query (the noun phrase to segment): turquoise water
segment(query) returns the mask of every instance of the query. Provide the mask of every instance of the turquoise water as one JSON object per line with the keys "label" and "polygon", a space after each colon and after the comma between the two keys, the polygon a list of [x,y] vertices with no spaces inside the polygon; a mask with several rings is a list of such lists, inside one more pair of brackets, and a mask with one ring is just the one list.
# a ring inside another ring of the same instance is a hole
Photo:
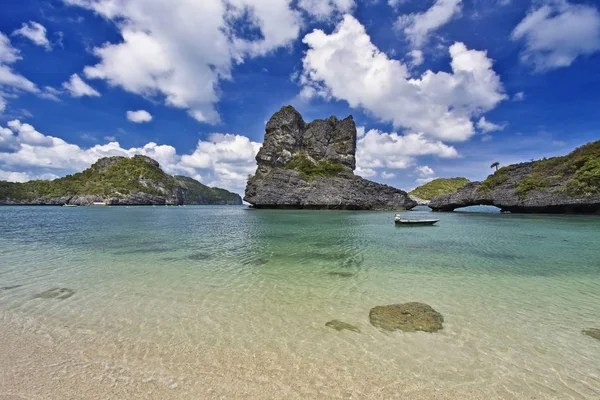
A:
{"label": "turquoise water", "polygon": [[[242,207],[100,207],[96,208],[4,207],[0,211],[0,332],[16,334],[17,339],[4,343],[23,358],[0,382],[0,392],[33,394],[49,389],[73,399],[80,389],[127,388],[128,397],[144,398],[158,389],[177,398],[219,397],[267,397],[278,398],[363,398],[404,394],[412,398],[527,398],[600,398],[600,342],[582,334],[582,329],[600,327],[600,218],[587,216],[518,215],[491,213],[437,213],[438,226],[410,228],[394,226],[390,212],[352,212],[249,210]],[[376,305],[423,301],[445,315],[444,329],[438,333],[386,333],[369,326],[368,311]],[[335,318],[360,327],[361,333],[331,330],[324,323]],[[63,300],[36,296],[52,288],[71,288],[73,295]],[[35,371],[43,385],[34,386],[10,378]],[[432,217],[426,210],[407,213],[411,217]],[[31,346],[41,346],[35,356],[24,351]],[[65,376],[74,377],[77,387],[70,388]],[[53,354],[60,354],[61,363],[50,362]],[[333,275],[329,272],[351,272],[350,276]]]}

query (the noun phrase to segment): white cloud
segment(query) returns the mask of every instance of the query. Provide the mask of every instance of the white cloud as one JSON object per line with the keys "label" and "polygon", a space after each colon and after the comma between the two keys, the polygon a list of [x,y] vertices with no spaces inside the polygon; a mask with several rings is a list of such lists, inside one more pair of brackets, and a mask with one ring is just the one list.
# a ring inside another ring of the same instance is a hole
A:
{"label": "white cloud", "polygon": [[99,97],[100,93],[93,88],[81,79],[78,74],[73,74],[68,82],[64,82],[62,85],[70,94],[71,96],[76,97],[90,96],[91,97]]}
{"label": "white cloud", "polygon": [[[66,174],[83,170],[102,157],[113,156],[125,156],[130,157],[136,154],[146,155],[158,161],[166,172],[172,174],[182,174],[195,177],[202,177],[205,184],[229,189],[239,193],[243,192],[248,174],[254,173],[256,166],[255,157],[261,145],[244,136],[228,134],[213,134],[205,141],[200,140],[192,154],[180,155],[172,145],[161,145],[151,142],[139,148],[123,148],[115,141],[86,148],[67,142],[59,138],[42,134],[31,125],[14,120],[8,123],[8,128],[0,127],[0,176],[15,181],[20,181],[47,176],[56,177],[56,173]],[[31,175],[30,169],[43,170],[45,174]]]}
{"label": "white cloud", "polygon": [[378,130],[370,130],[361,138],[357,141],[357,166],[364,170],[377,168],[400,169],[404,169],[414,165],[416,157],[426,155],[432,155],[444,158],[453,158],[458,157],[458,153],[455,148],[447,145],[439,141],[431,141],[422,134],[417,134],[413,133],[404,135],[400,135],[396,133],[385,133]]}
{"label": "white cloud", "polygon": [[514,101],[523,101],[525,98],[525,93],[523,92],[519,92],[515,94],[512,99]]}
{"label": "white cloud", "polygon": [[23,91],[33,93],[39,93],[39,90],[35,84],[24,77],[14,72],[8,65],[11,64],[21,59],[19,51],[12,46],[8,37],[1,32],[0,33],[0,113],[3,112],[7,104],[6,97],[13,96],[17,93]]}
{"label": "white cloud", "polygon": [[415,168],[415,170],[419,175],[423,177],[426,176],[433,176],[435,173],[433,169],[428,166],[424,165],[426,166],[419,166]]}
{"label": "white cloud", "polygon": [[363,26],[352,16],[346,15],[334,32],[329,35],[318,29],[305,36],[303,42],[310,46],[303,60],[303,72],[300,79],[303,97],[317,96],[347,101],[352,108],[364,108],[383,121],[391,121],[395,126],[422,133],[429,138],[451,141],[465,141],[475,133],[472,118],[492,109],[501,101],[507,98],[499,77],[492,69],[492,60],[488,58],[485,51],[468,50],[463,43],[456,43],[449,47],[452,73],[427,71],[418,78],[411,77],[406,64],[390,58],[373,45]]}
{"label": "white cloud", "polygon": [[384,170],[381,174],[381,177],[384,179],[390,179],[395,177],[396,175],[393,173],[385,171]]}
{"label": "white cloud", "polygon": [[199,169],[202,174],[206,176],[206,171],[210,171],[212,181],[208,182],[209,185],[220,185],[231,188],[236,187],[242,189],[248,176],[254,173],[256,169],[255,157],[261,147],[261,143],[251,142],[247,137],[239,135],[215,133],[209,136],[209,141],[199,141],[195,151],[190,155],[185,155],[181,157],[181,166],[188,168]]}
{"label": "white cloud", "polygon": [[597,8],[584,4],[573,4],[563,0],[546,0],[541,7],[532,9],[527,15],[514,29],[511,36],[513,40],[522,40],[526,43],[521,55],[522,61],[532,65],[538,71],[543,71],[570,66],[578,57],[592,54],[600,50],[600,14]]}
{"label": "white cloud", "polygon": [[388,0],[388,5],[393,8],[395,8],[399,6],[408,2],[410,0]]}
{"label": "white cloud", "polygon": [[415,168],[415,172],[417,173],[418,177],[415,181],[417,185],[422,185],[436,179],[434,170],[428,166],[424,165],[426,166],[419,166]]}
{"label": "white cloud", "polygon": [[415,67],[420,65],[423,64],[424,60],[423,52],[420,50],[415,49],[409,52],[409,56],[411,57],[411,61],[408,63],[413,67]]}
{"label": "white cloud", "polygon": [[462,0],[436,0],[432,7],[422,13],[403,15],[399,17],[395,25],[397,29],[402,29],[404,33],[413,46],[418,48],[426,44],[429,34],[435,31],[447,23],[454,18],[460,15],[462,7]]}
{"label": "white cloud", "polygon": [[[166,105],[187,110],[192,117],[199,121],[214,123],[219,121],[219,116],[214,106],[219,99],[219,81],[229,79],[233,65],[249,57],[261,56],[279,48],[287,46],[298,37],[302,23],[302,13],[297,9],[292,8],[292,0],[207,0],[201,1],[179,0],[133,0],[127,1],[105,0],[62,0],[69,4],[87,8],[116,24],[123,40],[117,43],[107,43],[94,49],[94,54],[100,59],[98,63],[83,69],[88,79],[104,79],[111,85],[120,87],[129,92],[144,96],[163,98]],[[257,33],[253,39],[247,39],[238,31],[241,24]],[[340,6],[347,2],[340,0],[327,0],[328,5]]]}
{"label": "white cloud", "polygon": [[9,64],[13,63],[21,58],[18,50],[13,47],[12,46],[8,37],[1,32],[0,33],[0,63],[5,64],[3,63]]}
{"label": "white cloud", "polygon": [[25,172],[20,172],[8,171],[0,170],[0,181],[17,182],[24,182],[32,180],[52,180],[58,178],[58,176],[53,174],[46,173],[38,175]]}
{"label": "white cloud", "polygon": [[477,123],[477,128],[484,133],[488,133],[490,132],[504,130],[505,126],[504,124],[500,125],[489,121],[483,116],[482,116]]}
{"label": "white cloud", "polygon": [[51,44],[46,35],[47,31],[45,27],[39,23],[32,21],[27,22],[29,23],[23,23],[21,28],[14,31],[12,35],[19,35],[29,39],[38,46],[44,47],[49,52],[52,48]]}
{"label": "white cloud", "polygon": [[299,0],[298,7],[317,19],[322,20],[329,18],[332,15],[338,13],[346,13],[351,11],[355,6],[354,0]]}
{"label": "white cloud", "polygon": [[361,177],[366,178],[373,177],[377,175],[377,171],[371,168],[364,168],[360,166],[357,166],[354,172],[357,175]]}
{"label": "white cloud", "polygon": [[135,123],[139,123],[150,122],[153,118],[151,114],[148,112],[144,110],[139,110],[137,111],[127,111],[126,115],[128,120]]}

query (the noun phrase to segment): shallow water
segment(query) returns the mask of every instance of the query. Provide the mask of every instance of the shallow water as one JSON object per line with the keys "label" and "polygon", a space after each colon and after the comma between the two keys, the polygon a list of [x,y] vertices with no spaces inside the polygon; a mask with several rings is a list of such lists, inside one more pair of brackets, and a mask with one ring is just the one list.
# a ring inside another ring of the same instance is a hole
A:
{"label": "shallow water", "polygon": [[[600,327],[600,217],[583,216],[521,215],[482,213],[435,213],[441,221],[436,227],[395,227],[391,213],[251,210],[240,207],[187,207],[101,207],[97,208],[3,207],[0,211],[0,394],[31,398],[83,398],[153,398],[247,397],[274,398],[539,398],[600,398],[600,341],[581,334],[582,329]],[[369,325],[368,312],[375,305],[423,301],[444,315],[444,329],[437,333],[385,333]],[[361,333],[334,330],[324,325],[333,319],[359,326]],[[432,216],[427,211],[415,211],[410,217]]]}

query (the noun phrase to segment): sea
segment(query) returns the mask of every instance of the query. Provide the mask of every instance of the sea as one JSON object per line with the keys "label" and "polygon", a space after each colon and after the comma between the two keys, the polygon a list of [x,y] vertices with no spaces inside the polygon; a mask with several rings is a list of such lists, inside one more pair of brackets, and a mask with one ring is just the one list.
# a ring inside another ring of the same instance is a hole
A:
{"label": "sea", "polygon": [[[407,218],[436,218],[441,221],[430,227],[395,226],[393,212],[257,210],[242,206],[189,206],[177,207],[0,207],[0,399],[511,399],[600,399],[600,341],[582,332],[600,326],[600,217],[575,215],[525,215],[494,212],[482,207],[447,213],[432,213],[425,208],[403,213]],[[435,333],[384,331],[369,324],[369,312],[372,307],[416,301],[426,303],[444,316],[443,329]],[[355,326],[360,332],[333,329],[325,324],[335,319]]]}

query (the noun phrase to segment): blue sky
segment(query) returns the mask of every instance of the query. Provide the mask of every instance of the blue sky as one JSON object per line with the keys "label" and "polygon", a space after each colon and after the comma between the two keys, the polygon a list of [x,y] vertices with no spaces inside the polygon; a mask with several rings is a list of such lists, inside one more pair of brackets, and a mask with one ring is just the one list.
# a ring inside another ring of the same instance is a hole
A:
{"label": "blue sky", "polygon": [[435,177],[465,176],[476,181],[486,177],[494,160],[504,164],[563,154],[600,136],[600,8],[596,1],[536,0],[220,0],[57,0],[20,2],[4,0],[0,14],[0,180],[50,179],[81,170],[102,156],[144,154],[156,158],[167,172],[193,176],[205,183],[243,192],[246,176],[255,170],[254,156],[261,144],[266,120],[283,105],[293,104],[308,121],[333,115],[343,118],[352,113],[359,129],[357,174],[407,190]]}

